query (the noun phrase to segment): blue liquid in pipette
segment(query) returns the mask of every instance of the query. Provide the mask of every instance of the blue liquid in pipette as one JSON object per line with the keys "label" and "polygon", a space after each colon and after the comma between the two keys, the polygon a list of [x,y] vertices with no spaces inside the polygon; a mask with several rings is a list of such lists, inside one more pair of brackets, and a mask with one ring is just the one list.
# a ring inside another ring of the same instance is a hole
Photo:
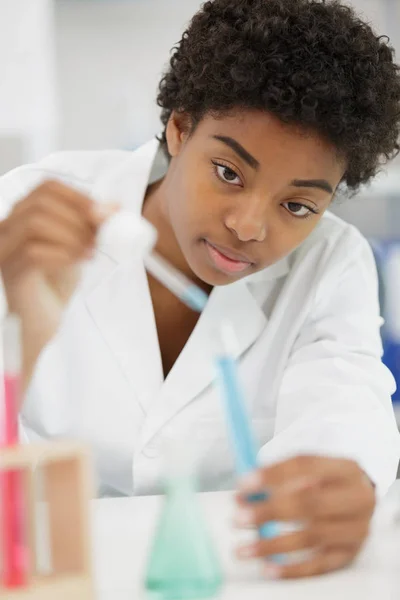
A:
{"label": "blue liquid in pipette", "polygon": [[[252,471],[258,467],[256,447],[253,435],[251,430],[249,418],[247,414],[242,396],[240,383],[238,379],[236,361],[231,357],[227,355],[217,357],[217,364],[223,386],[226,406],[226,411],[230,433],[232,439],[236,463],[236,468],[239,475],[243,475]],[[259,533],[262,538],[269,538],[276,537],[279,533],[278,525],[274,522],[269,522],[262,525],[259,529]],[[268,498],[268,494],[263,493],[261,494],[252,494],[248,499],[255,502],[263,501]],[[280,554],[273,557],[276,562],[282,562],[283,558]]]}
{"label": "blue liquid in pipette", "polygon": [[197,286],[193,284],[187,287],[184,293],[181,298],[184,303],[194,310],[198,312],[202,312],[206,305],[208,300],[208,296],[202,289]]}

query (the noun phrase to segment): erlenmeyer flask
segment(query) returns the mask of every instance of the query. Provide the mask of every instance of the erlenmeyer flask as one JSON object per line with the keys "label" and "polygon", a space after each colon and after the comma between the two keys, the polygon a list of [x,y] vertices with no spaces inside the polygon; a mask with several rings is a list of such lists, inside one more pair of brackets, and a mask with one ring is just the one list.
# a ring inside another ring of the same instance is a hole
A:
{"label": "erlenmeyer flask", "polygon": [[145,584],[152,597],[163,600],[182,600],[212,597],[218,592],[222,582],[222,578],[216,554],[211,539],[208,534],[196,494],[196,486],[194,476],[181,473],[169,478],[167,482],[165,502],[155,536],[149,562]]}

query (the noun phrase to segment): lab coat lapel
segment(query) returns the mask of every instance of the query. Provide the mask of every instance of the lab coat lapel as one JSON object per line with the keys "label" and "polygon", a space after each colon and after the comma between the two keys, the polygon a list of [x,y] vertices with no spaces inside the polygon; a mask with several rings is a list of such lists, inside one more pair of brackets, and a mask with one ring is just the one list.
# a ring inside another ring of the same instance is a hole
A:
{"label": "lab coat lapel", "polygon": [[118,364],[140,406],[145,414],[159,392],[163,382],[163,370],[153,309],[146,273],[142,261],[139,259],[117,266],[86,299],[88,310],[101,335]]}
{"label": "lab coat lapel", "polygon": [[267,322],[266,317],[245,282],[241,281],[229,286],[214,288],[211,294],[207,305],[186,345],[164,383],[162,390],[148,415],[142,431],[141,447],[145,446],[157,432],[176,414],[194,400],[212,384],[216,376],[215,363],[215,354],[218,347],[218,327],[223,318],[229,319],[235,329],[238,342],[236,355],[237,359],[253,344],[264,328]]}
{"label": "lab coat lapel", "polygon": [[[138,257],[130,257],[126,262],[118,263],[115,257],[109,256],[114,265],[98,286],[93,289],[86,298],[86,304],[89,312],[101,335],[114,356],[145,414],[154,397],[158,394],[163,381],[162,365],[152,303],[147,278],[142,259]],[[152,166],[158,147],[158,142],[152,141],[131,155],[116,169],[104,176],[94,189],[94,197],[101,200],[118,202],[123,208],[141,214],[143,200],[147,187]]]}

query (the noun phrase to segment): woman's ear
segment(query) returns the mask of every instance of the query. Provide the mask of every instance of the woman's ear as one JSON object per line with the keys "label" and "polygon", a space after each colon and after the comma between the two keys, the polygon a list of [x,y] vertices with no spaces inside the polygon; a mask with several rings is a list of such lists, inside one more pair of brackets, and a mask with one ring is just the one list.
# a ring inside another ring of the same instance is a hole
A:
{"label": "woman's ear", "polygon": [[166,137],[168,149],[170,156],[174,157],[178,155],[184,143],[190,135],[190,116],[186,113],[173,111],[167,124],[166,131]]}

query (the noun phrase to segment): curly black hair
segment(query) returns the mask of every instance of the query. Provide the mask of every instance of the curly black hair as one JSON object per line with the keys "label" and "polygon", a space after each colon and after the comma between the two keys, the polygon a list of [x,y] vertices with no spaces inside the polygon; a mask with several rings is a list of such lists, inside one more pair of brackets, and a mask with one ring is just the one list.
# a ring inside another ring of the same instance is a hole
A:
{"label": "curly black hair", "polygon": [[[347,170],[342,182],[350,192],[368,182],[384,164],[398,153],[400,125],[400,68],[394,61],[394,51],[387,36],[377,36],[368,24],[359,19],[353,9],[335,0],[215,0],[205,2],[201,10],[195,15],[180,41],[173,50],[169,68],[161,79],[157,101],[162,108],[161,119],[165,127],[173,110],[189,114],[194,128],[207,113],[220,115],[233,109],[258,109],[270,112],[282,121],[316,131],[332,144],[347,161]],[[166,149],[165,128],[160,140]]]}

